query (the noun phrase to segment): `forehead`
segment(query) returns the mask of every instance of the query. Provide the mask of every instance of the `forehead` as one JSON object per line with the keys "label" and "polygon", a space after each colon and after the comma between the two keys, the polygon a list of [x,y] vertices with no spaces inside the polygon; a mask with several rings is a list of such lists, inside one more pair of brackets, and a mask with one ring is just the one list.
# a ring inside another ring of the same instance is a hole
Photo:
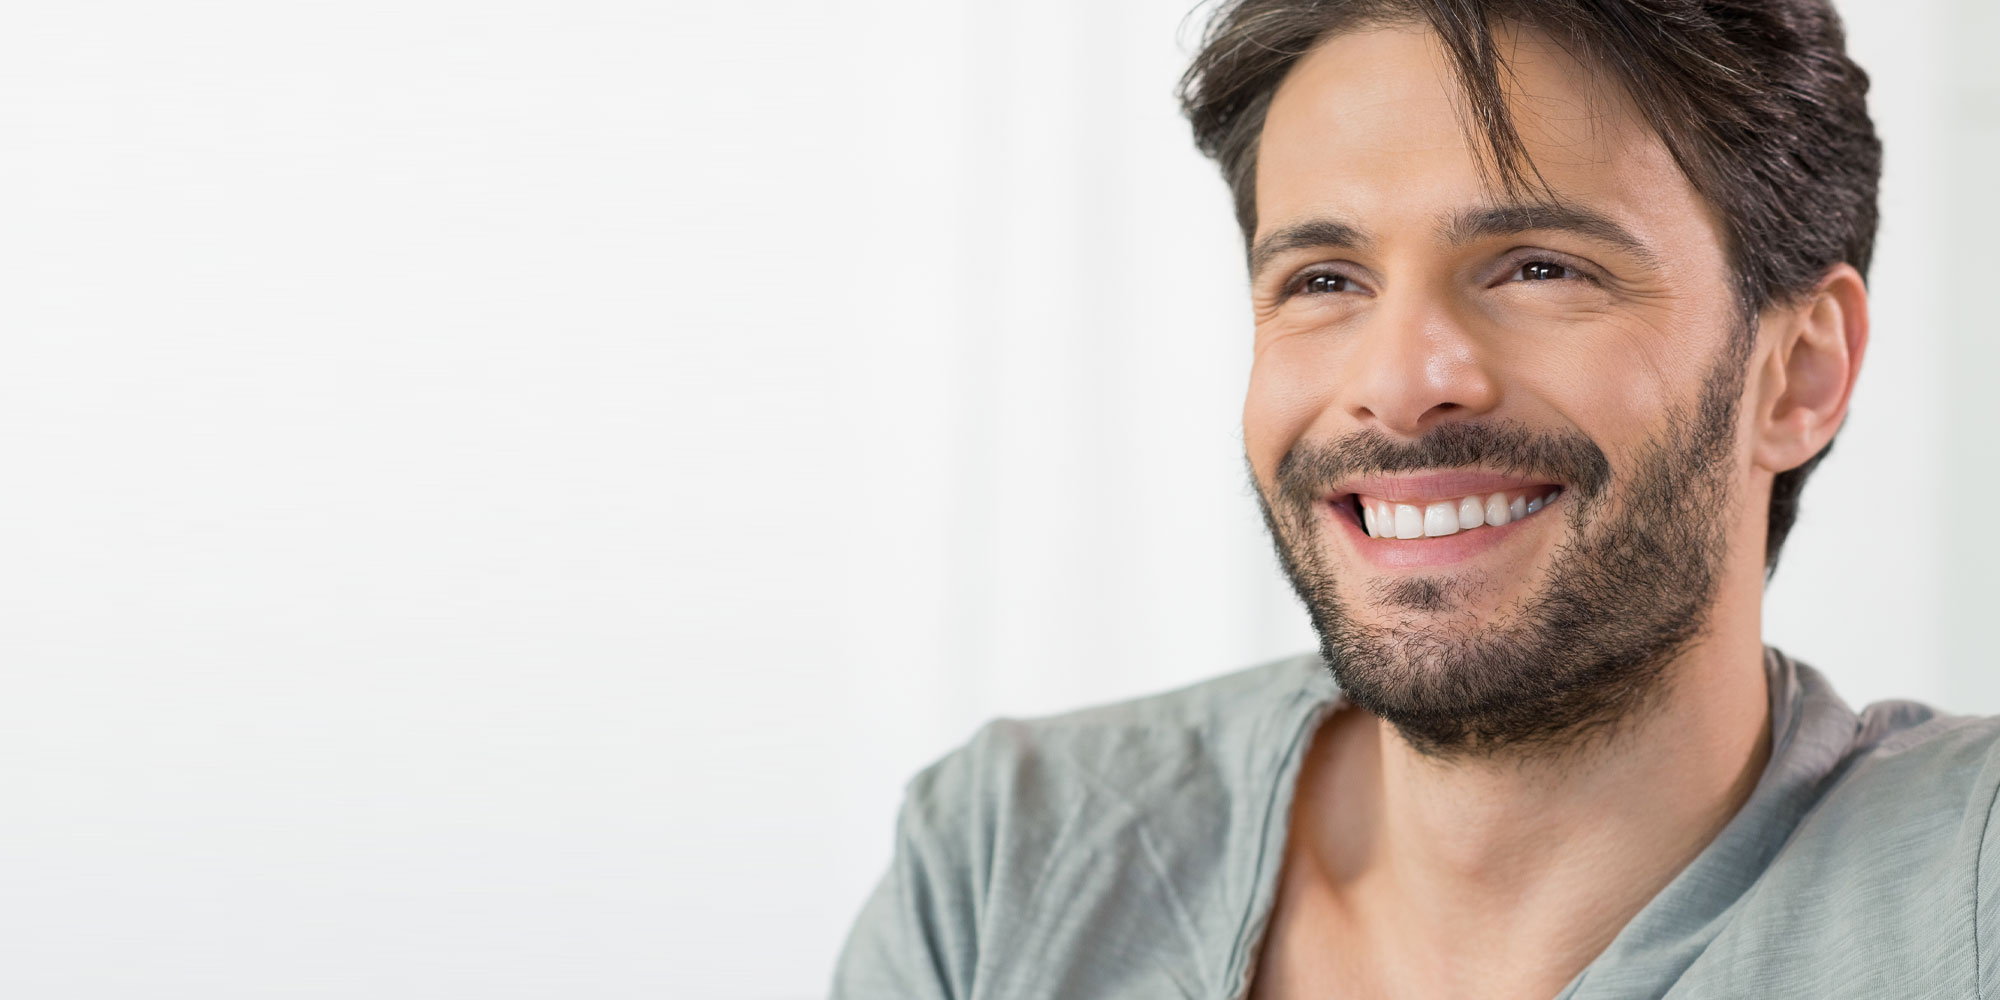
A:
{"label": "forehead", "polygon": [[[1468,136],[1464,103],[1442,44],[1426,26],[1395,25],[1340,34],[1318,45],[1294,66],[1273,97],[1260,138],[1255,186],[1259,235],[1309,217],[1336,216],[1388,234],[1432,231],[1434,222],[1499,197],[1489,181],[1484,138]],[[1612,218],[1668,252],[1694,250],[1686,241],[1719,243],[1711,211],[1620,87],[1613,80],[1592,72],[1539,31],[1504,25],[1495,29],[1495,41],[1509,69],[1501,74],[1514,122],[1533,168],[1561,199]]]}

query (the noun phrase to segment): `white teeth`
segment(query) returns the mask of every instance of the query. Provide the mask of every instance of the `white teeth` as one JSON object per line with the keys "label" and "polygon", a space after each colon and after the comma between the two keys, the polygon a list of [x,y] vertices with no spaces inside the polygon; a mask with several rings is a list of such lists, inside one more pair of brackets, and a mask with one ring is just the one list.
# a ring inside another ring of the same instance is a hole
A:
{"label": "white teeth", "polygon": [[1435,537],[1455,534],[1459,529],[1456,505],[1448,501],[1429,504],[1426,508],[1424,515],[1424,532],[1426,536]]}
{"label": "white teeth", "polygon": [[1459,504],[1457,514],[1458,526],[1461,530],[1479,527],[1485,523],[1484,516],[1484,510],[1481,500],[1475,496],[1470,496],[1463,499]]}
{"label": "white teeth", "polygon": [[1510,499],[1506,493],[1467,496],[1455,501],[1439,501],[1426,504],[1374,502],[1359,497],[1362,526],[1369,537],[1405,539],[1446,536],[1486,525],[1503,526],[1538,512],[1554,502],[1562,490],[1554,489],[1542,496]]}
{"label": "white teeth", "polygon": [[1417,506],[1409,504],[1397,504],[1394,508],[1394,521],[1396,537],[1400,539],[1412,539],[1424,536],[1424,516]]}

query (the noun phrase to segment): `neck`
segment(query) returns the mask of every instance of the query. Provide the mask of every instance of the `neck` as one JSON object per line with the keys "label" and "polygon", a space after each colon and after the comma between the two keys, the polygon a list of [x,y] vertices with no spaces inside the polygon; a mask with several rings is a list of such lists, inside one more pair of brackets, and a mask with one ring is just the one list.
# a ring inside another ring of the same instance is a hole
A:
{"label": "neck", "polygon": [[1566,879],[1597,896],[1625,881],[1642,904],[1706,845],[1749,796],[1769,754],[1768,698],[1761,646],[1687,657],[1673,668],[1668,688],[1639,716],[1626,720],[1610,736],[1561,755],[1444,761],[1419,753],[1384,724],[1366,727],[1376,743],[1381,777],[1379,811],[1384,848],[1403,874],[1449,892],[1494,902],[1533,899],[1538,892],[1563,891]]}
{"label": "neck", "polygon": [[1749,797],[1769,755],[1769,708],[1755,593],[1746,602],[1723,593],[1715,608],[1749,608],[1747,620],[1715,619],[1706,635],[1669,665],[1665,689],[1613,733],[1557,755],[1441,759],[1424,755],[1373,717],[1352,708],[1338,713],[1323,727],[1300,787],[1314,817],[1299,830],[1320,872],[1360,926],[1381,929],[1384,948],[1452,956],[1471,974],[1509,968],[1549,996],[1607,946],[1618,930],[1706,846]]}

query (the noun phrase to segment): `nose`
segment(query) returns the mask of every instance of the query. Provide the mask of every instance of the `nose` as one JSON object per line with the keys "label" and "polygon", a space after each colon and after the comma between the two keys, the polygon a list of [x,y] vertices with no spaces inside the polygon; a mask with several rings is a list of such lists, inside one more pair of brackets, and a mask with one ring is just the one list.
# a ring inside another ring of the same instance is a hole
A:
{"label": "nose", "polygon": [[1487,365],[1476,339],[1449,310],[1413,308],[1379,312],[1374,323],[1355,334],[1361,340],[1351,358],[1342,401],[1351,418],[1395,436],[1414,438],[1442,424],[1491,412],[1500,402],[1499,381]]}

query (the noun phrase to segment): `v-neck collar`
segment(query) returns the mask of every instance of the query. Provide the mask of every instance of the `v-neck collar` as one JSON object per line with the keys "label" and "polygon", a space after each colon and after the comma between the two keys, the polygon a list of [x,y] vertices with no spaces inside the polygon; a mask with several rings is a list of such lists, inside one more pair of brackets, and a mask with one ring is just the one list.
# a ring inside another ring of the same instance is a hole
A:
{"label": "v-neck collar", "polygon": [[[1835,775],[1854,742],[1860,720],[1820,674],[1768,646],[1764,656],[1770,700],[1772,751],[1755,789],[1719,834],[1623,927],[1610,945],[1561,991],[1554,1000],[1620,1000],[1635,995],[1652,995],[1674,982],[1728,924],[1731,915]],[[1321,659],[1303,656],[1293,662],[1304,674],[1273,720],[1289,736],[1270,773],[1250,897],[1237,936],[1223,966],[1229,997],[1243,1000],[1272,916],[1284,861],[1299,771],[1321,721],[1347,703]]]}

